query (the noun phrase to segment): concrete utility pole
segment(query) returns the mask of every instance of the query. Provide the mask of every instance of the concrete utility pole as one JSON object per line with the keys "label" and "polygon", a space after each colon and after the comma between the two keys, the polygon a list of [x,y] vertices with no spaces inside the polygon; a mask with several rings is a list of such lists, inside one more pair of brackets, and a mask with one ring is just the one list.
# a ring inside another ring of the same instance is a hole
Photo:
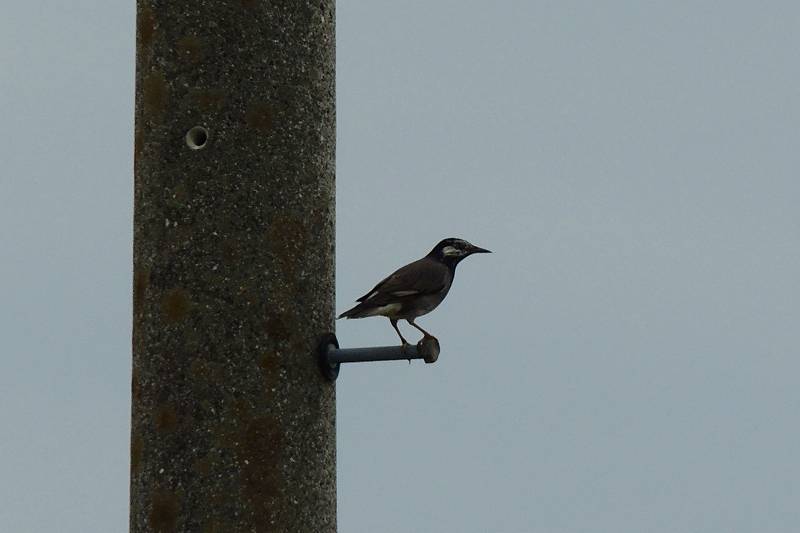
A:
{"label": "concrete utility pole", "polygon": [[130,531],[135,532],[335,532],[335,388],[321,375],[315,353],[319,336],[334,329],[334,154],[335,140],[334,89],[334,0],[267,1],[263,0],[137,0],[133,349]]}

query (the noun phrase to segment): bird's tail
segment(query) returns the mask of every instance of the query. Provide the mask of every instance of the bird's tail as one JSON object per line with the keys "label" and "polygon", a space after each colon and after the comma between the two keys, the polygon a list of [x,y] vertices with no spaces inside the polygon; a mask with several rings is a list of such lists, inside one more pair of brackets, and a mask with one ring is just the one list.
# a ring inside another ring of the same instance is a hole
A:
{"label": "bird's tail", "polygon": [[336,319],[347,318],[362,318],[370,315],[365,312],[365,307],[363,303],[359,303],[359,304],[348,310],[340,314]]}

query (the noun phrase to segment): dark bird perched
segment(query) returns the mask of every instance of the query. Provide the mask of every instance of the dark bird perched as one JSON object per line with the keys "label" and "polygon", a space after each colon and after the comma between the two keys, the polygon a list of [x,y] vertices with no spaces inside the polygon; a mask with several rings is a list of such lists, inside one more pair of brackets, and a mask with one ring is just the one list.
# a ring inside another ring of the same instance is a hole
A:
{"label": "dark bird perched", "polygon": [[438,243],[426,256],[399,269],[380,282],[370,291],[358,299],[359,304],[341,314],[338,318],[361,318],[373,316],[384,316],[388,318],[405,347],[408,343],[397,327],[398,320],[404,319],[428,338],[434,337],[415,323],[415,319],[432,311],[442,302],[450,290],[458,263],[466,257],[475,253],[490,253],[490,251],[473,245],[463,239],[447,238]]}

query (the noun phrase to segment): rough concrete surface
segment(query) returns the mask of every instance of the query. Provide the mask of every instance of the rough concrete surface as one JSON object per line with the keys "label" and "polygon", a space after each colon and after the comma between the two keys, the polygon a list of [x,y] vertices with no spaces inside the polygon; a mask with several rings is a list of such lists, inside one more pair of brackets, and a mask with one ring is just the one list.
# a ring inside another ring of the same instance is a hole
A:
{"label": "rough concrete surface", "polygon": [[[132,532],[333,532],[336,528],[335,461],[335,388],[321,376],[314,355],[317,337],[334,329],[334,1],[199,0],[193,1],[139,0],[137,17],[133,345],[130,526]],[[188,147],[186,133],[199,125],[208,136],[191,137],[198,149]]]}

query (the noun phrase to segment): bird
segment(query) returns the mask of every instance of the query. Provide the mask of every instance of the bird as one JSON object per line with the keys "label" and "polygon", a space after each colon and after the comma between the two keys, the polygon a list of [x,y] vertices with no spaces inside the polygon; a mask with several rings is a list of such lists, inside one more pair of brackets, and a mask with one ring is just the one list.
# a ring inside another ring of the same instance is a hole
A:
{"label": "bird", "polygon": [[423,334],[423,339],[436,338],[414,322],[416,318],[431,312],[443,301],[452,286],[456,268],[460,261],[473,254],[480,253],[492,253],[488,250],[474,245],[465,240],[457,238],[444,238],[425,257],[404,266],[389,275],[368,292],[356,300],[358,304],[338,316],[338,318],[356,319],[374,316],[382,316],[387,317],[400,338],[404,349],[409,344],[396,325],[402,318]]}

